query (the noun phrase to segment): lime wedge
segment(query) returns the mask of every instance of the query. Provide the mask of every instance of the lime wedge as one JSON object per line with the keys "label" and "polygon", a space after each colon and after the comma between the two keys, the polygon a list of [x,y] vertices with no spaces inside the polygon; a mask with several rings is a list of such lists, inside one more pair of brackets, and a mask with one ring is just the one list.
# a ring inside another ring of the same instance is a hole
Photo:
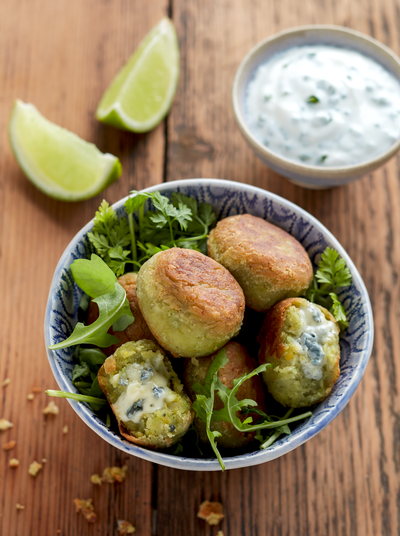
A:
{"label": "lime wedge", "polygon": [[99,151],[94,144],[88,143],[69,131],[58,126],[44,118],[32,104],[27,104],[17,100],[14,104],[9,125],[9,136],[12,149],[19,164],[26,175],[35,186],[51,197],[65,201],[77,201],[87,199],[94,196],[117,179],[122,174],[122,168],[118,158],[110,154],[104,154]]}
{"label": "lime wedge", "polygon": [[100,121],[118,128],[139,132],[147,132],[156,126],[167,114],[171,106],[176,91],[179,74],[179,50],[176,32],[171,19],[163,18],[145,37],[128,61],[114,79],[104,94],[96,111],[96,118]]}

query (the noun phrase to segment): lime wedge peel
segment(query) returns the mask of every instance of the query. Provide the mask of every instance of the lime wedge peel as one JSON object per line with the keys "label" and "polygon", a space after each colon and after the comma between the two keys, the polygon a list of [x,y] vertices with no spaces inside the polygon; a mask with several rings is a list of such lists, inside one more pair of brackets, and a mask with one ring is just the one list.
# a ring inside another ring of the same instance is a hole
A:
{"label": "lime wedge peel", "polygon": [[96,111],[96,118],[100,121],[115,127],[136,132],[147,132],[156,126],[168,113],[175,95],[179,77],[179,49],[177,35],[172,21],[168,18],[163,18],[143,39],[133,54],[108,87],[101,100]]}
{"label": "lime wedge peel", "polygon": [[34,105],[15,100],[9,124],[9,137],[12,149],[17,160],[25,174],[36,187],[51,197],[65,201],[78,201],[87,199],[96,195],[120,177],[122,168],[118,158],[108,153],[104,154],[93,144],[85,141],[69,131],[49,121],[41,115]]}

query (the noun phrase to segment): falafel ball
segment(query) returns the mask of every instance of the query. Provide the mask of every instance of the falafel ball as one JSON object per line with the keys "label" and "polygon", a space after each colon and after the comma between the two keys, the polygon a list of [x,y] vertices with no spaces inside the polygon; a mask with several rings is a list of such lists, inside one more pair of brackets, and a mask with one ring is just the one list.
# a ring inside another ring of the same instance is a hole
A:
{"label": "falafel ball", "polygon": [[159,344],[176,357],[198,357],[208,355],[220,348],[239,332],[244,316],[245,303],[243,291],[232,275],[219,263],[197,251],[175,247],[156,254],[143,264],[138,274],[136,290],[140,309],[146,322]]}
{"label": "falafel ball", "polygon": [[133,342],[127,342],[117,349],[113,356],[106,359],[98,374],[98,381],[117,419],[121,434],[131,442],[144,446],[154,448],[166,448],[177,442],[187,431],[193,419],[194,414],[190,400],[184,391],[182,384],[173,369],[169,360],[158,346],[153,341],[147,340]]}
{"label": "falafel ball", "polygon": [[[233,385],[233,380],[251,372],[258,366],[257,361],[249,355],[245,347],[238,343],[230,341],[225,345],[226,355],[229,361],[218,372],[218,376],[222,383],[231,389]],[[255,432],[240,432],[230,423],[222,421],[218,422],[211,421],[211,430],[220,432],[221,436],[216,438],[217,443],[222,447],[231,449],[243,447],[254,439]],[[184,381],[185,387],[192,401],[196,400],[196,394],[191,387],[197,382],[204,385],[207,372],[218,352],[210,356],[196,359],[185,360],[184,375]],[[239,401],[248,398],[255,400],[262,411],[266,412],[262,379],[258,376],[254,376],[241,384],[236,396]],[[194,425],[202,442],[208,443],[205,422],[195,416]],[[216,393],[214,405],[214,410],[223,409],[223,403]],[[256,420],[256,416],[250,415]],[[242,420],[249,416],[247,414]]]}
{"label": "falafel ball", "polygon": [[222,219],[210,233],[208,240],[208,255],[220,263],[228,269],[239,283],[244,292],[247,306],[259,312],[266,312],[272,305],[285,298],[301,295],[310,286],[313,276],[312,265],[307,253],[301,244],[292,236],[278,227],[261,218],[245,214]]}
{"label": "falafel ball", "polygon": [[[127,327],[124,331],[114,331],[111,326],[108,333],[117,337],[121,341],[101,350],[108,356],[112,355],[118,347],[127,342],[132,341],[137,341],[145,339],[151,340],[155,340],[144,319],[139,307],[136,292],[136,287],[137,273],[131,272],[117,278],[118,283],[124,288],[130,307],[132,313],[134,317],[134,322]],[[99,313],[98,305],[91,299],[88,311],[87,322],[88,325],[97,320]]]}
{"label": "falafel ball", "polygon": [[269,391],[276,400],[283,405],[296,408],[309,406],[323,401],[329,394],[340,373],[339,364],[340,357],[339,338],[339,327],[333,315],[326,309],[303,298],[290,298],[276,304],[267,314],[259,338],[260,347],[259,360],[260,364],[269,363],[273,364],[273,369],[268,368],[262,375]]}

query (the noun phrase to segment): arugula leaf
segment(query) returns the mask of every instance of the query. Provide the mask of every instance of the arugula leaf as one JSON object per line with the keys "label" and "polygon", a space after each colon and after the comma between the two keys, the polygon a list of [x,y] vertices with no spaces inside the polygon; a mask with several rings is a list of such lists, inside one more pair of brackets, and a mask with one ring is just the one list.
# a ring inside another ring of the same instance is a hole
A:
{"label": "arugula leaf", "polygon": [[57,397],[62,398],[69,398],[77,401],[86,402],[90,404],[95,404],[101,406],[105,405],[108,403],[106,399],[96,398],[98,397],[87,396],[77,393],[73,393],[61,391],[53,390],[46,390],[45,393],[49,396]]}
{"label": "arugula leaf", "polygon": [[[82,348],[78,347],[78,350],[75,354],[75,359],[79,360],[79,363],[75,364],[72,374],[72,383],[83,395],[103,399],[105,398],[98,382],[98,371],[103,364],[107,356],[98,348]],[[94,411],[99,411],[102,406],[93,401],[89,403]]]}
{"label": "arugula leaf", "polygon": [[82,364],[76,364],[74,367],[72,374],[72,383],[74,383],[80,378],[84,379],[86,376],[90,376],[90,371],[89,367],[87,363],[83,362]]}
{"label": "arugula leaf", "polygon": [[99,348],[78,348],[78,358],[80,363],[82,364],[84,363],[88,365],[89,369],[93,371],[97,374],[98,370],[104,363],[106,356]]}
{"label": "arugula leaf", "polygon": [[117,320],[112,326],[114,332],[123,331],[130,325],[134,322],[134,318],[133,315],[129,316],[130,315],[122,315],[122,316],[117,319]]}
{"label": "arugula leaf", "polygon": [[107,294],[99,296],[93,300],[98,305],[99,311],[99,316],[95,322],[87,326],[80,322],[77,323],[73,332],[67,339],[57,344],[48,346],[49,349],[55,350],[68,347],[79,344],[92,344],[102,347],[106,347],[119,342],[118,338],[107,333],[108,330],[122,315],[133,316],[126,295],[125,291],[119,283],[115,281],[115,290],[113,294]]}
{"label": "arugula leaf", "polygon": [[[207,436],[223,470],[225,468],[215,440],[222,434],[211,430],[211,421],[223,421],[231,423],[239,432],[248,432],[274,428],[278,438],[281,433],[288,433],[287,424],[312,416],[310,411],[294,417],[275,420],[257,408],[257,403],[251,399],[244,399],[239,401],[236,397],[237,391],[244,382],[268,368],[272,368],[272,364],[265,364],[261,365],[251,372],[233,380],[233,385],[232,389],[225,386],[218,377],[218,372],[228,361],[225,349],[222,349],[213,360],[209,368],[203,385],[195,383],[192,388],[196,394],[196,399],[193,405],[196,415],[206,423]],[[257,424],[253,424],[251,415],[242,422],[237,414],[245,408],[247,413],[257,413],[263,417]],[[225,406],[219,410],[214,410],[215,390]],[[264,441],[261,434],[257,435]]]}
{"label": "arugula leaf", "polygon": [[115,289],[116,278],[113,272],[101,258],[95,254],[92,254],[90,260],[86,259],[76,259],[71,266],[71,271],[74,279],[78,286],[89,296],[93,298],[106,294],[113,293]]}
{"label": "arugula leaf", "polygon": [[341,330],[345,330],[348,326],[347,316],[344,308],[339,299],[336,291],[339,288],[350,286],[352,281],[351,273],[343,258],[339,258],[338,252],[331,248],[327,247],[322,254],[320,262],[311,284],[305,295],[307,299],[328,309],[334,316]]}
{"label": "arugula leaf", "polygon": [[218,378],[217,375],[219,369],[229,362],[224,348],[217,355],[211,364],[207,372],[204,386],[199,383],[195,383],[192,387],[197,394],[193,407],[198,417],[202,419],[206,424],[207,437],[223,471],[225,470],[225,466],[217,446],[216,438],[221,436],[220,432],[216,431],[211,431],[211,422],[213,413],[215,392],[216,383]]}

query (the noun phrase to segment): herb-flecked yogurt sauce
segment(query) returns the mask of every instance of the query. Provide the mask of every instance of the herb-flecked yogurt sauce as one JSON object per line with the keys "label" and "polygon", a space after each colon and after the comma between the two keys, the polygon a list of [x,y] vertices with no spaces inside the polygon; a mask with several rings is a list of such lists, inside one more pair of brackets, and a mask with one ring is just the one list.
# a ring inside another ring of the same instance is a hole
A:
{"label": "herb-flecked yogurt sauce", "polygon": [[388,149],[400,136],[400,82],[384,68],[372,59],[353,50],[325,45],[311,45],[291,48],[278,54],[259,66],[248,86],[245,98],[245,110],[248,126],[258,140],[271,150],[289,159],[312,165],[328,167],[350,165],[371,159]]}

